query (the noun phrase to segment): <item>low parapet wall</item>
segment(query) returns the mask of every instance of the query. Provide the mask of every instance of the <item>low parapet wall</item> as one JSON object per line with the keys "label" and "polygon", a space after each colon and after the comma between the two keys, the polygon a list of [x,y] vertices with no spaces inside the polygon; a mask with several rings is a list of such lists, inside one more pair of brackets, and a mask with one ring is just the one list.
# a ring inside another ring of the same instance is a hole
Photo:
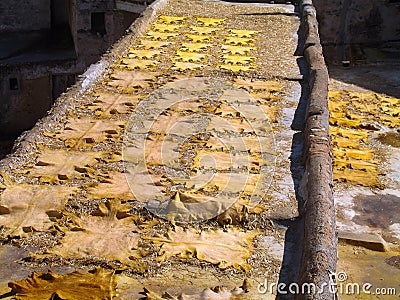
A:
{"label": "low parapet wall", "polygon": [[335,212],[332,188],[332,159],[329,129],[328,94],[328,72],[324,59],[318,31],[318,26],[315,9],[312,0],[304,0],[300,2],[302,17],[302,32],[304,39],[303,54],[307,62],[308,70],[308,97],[305,134],[306,138],[305,163],[306,170],[305,175],[305,194],[306,198],[305,211],[305,226],[304,245],[301,270],[299,281],[301,287],[306,283],[316,285],[317,293],[307,292],[303,294],[298,298],[317,299],[335,299],[335,294],[330,291],[329,286],[334,283],[334,274],[336,270],[337,252],[337,242],[335,220]]}

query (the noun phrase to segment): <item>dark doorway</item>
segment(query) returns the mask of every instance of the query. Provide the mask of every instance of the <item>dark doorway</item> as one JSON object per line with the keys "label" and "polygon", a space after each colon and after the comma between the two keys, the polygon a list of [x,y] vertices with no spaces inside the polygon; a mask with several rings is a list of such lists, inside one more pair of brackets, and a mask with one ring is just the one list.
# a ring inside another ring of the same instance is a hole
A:
{"label": "dark doorway", "polygon": [[71,0],[51,0],[51,27],[50,32],[47,43],[48,48],[57,50],[64,49],[74,49],[74,44],[70,24],[70,17],[71,13],[70,8]]}
{"label": "dark doorway", "polygon": [[57,98],[71,86],[75,83],[76,79],[76,75],[72,74],[55,74],[57,75],[52,75],[52,97],[53,101],[57,99]]}
{"label": "dark doorway", "polygon": [[63,27],[68,27],[69,29],[69,1],[67,0],[51,0],[51,26],[52,28]]}
{"label": "dark doorway", "polygon": [[91,32],[94,34],[98,34],[102,36],[104,36],[106,33],[105,17],[105,13],[103,12],[95,12],[91,14]]}
{"label": "dark doorway", "polygon": [[16,78],[10,78],[9,81],[9,89],[12,90],[18,90],[19,88],[18,79]]}

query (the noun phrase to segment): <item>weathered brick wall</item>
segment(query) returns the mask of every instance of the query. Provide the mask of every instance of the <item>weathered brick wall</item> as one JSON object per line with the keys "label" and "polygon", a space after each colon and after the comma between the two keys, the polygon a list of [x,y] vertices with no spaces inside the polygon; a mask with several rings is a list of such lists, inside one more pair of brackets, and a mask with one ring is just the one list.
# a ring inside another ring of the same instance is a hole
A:
{"label": "weathered brick wall", "polygon": [[351,58],[345,56],[349,53],[343,53],[346,49],[341,45],[354,44],[374,44],[389,41],[400,40],[400,3],[387,0],[313,0],[315,6],[317,10],[317,15],[319,23],[320,34],[325,53],[329,61],[339,61]]}
{"label": "weathered brick wall", "polygon": [[29,1],[23,0],[0,0],[0,32],[17,31],[29,31],[50,28],[50,0],[33,0]]}

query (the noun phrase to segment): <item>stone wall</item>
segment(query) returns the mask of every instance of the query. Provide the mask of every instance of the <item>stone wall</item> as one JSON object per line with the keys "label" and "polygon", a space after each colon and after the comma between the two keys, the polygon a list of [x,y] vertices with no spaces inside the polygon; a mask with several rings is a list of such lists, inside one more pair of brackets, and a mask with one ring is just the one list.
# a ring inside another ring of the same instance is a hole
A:
{"label": "stone wall", "polygon": [[388,0],[313,0],[317,13],[322,44],[324,48],[325,55],[329,62],[340,62],[346,60],[352,60],[351,45],[357,44],[366,45],[375,45],[387,42],[400,41],[400,1]]}
{"label": "stone wall", "polygon": [[50,0],[33,0],[29,1],[23,0],[0,0],[0,32],[28,31],[46,29],[50,28],[51,23],[50,14]]}

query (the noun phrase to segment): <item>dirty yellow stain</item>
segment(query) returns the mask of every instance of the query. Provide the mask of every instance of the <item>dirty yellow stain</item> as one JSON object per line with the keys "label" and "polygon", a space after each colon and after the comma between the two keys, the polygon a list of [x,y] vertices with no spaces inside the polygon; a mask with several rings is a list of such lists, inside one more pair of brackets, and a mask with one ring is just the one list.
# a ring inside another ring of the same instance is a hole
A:
{"label": "dirty yellow stain", "polygon": [[163,15],[158,18],[159,23],[160,22],[166,24],[182,24],[187,18],[188,17],[182,16],[169,16]]}
{"label": "dirty yellow stain", "polygon": [[233,64],[235,65],[242,64],[246,65],[254,63],[255,59],[256,58],[252,56],[248,56],[230,55],[224,55],[223,54],[222,59],[225,64]]}
{"label": "dirty yellow stain", "polygon": [[200,43],[194,43],[184,42],[186,43],[182,43],[182,45],[180,49],[181,51],[198,52],[202,52],[207,51],[211,46],[212,48],[212,44]]}
{"label": "dirty yellow stain", "polygon": [[255,40],[253,38],[249,38],[231,37],[226,37],[224,41],[225,44],[229,45],[233,45],[237,46],[241,45],[244,46],[253,45]]}
{"label": "dirty yellow stain", "polygon": [[191,27],[190,31],[195,34],[200,35],[216,34],[219,30],[219,28],[201,27]]}
{"label": "dirty yellow stain", "polygon": [[253,51],[257,50],[257,48],[255,47],[236,46],[230,45],[222,45],[221,48],[223,53],[228,53],[234,55],[247,55]]}
{"label": "dirty yellow stain", "polygon": [[168,293],[159,294],[150,290],[145,287],[143,293],[146,297],[147,300],[157,300],[168,299],[172,300],[191,299],[195,300],[202,299],[213,299],[217,300],[228,299],[238,299],[246,292],[240,287],[235,287],[234,289],[230,289],[226,287],[218,286],[217,287],[209,288],[195,294],[186,294],[181,292],[178,296],[173,296]]}
{"label": "dirty yellow stain", "polygon": [[226,20],[227,22],[227,18],[212,18],[200,17],[196,17],[197,23],[203,26],[209,27],[213,26],[217,26],[222,25]]}

